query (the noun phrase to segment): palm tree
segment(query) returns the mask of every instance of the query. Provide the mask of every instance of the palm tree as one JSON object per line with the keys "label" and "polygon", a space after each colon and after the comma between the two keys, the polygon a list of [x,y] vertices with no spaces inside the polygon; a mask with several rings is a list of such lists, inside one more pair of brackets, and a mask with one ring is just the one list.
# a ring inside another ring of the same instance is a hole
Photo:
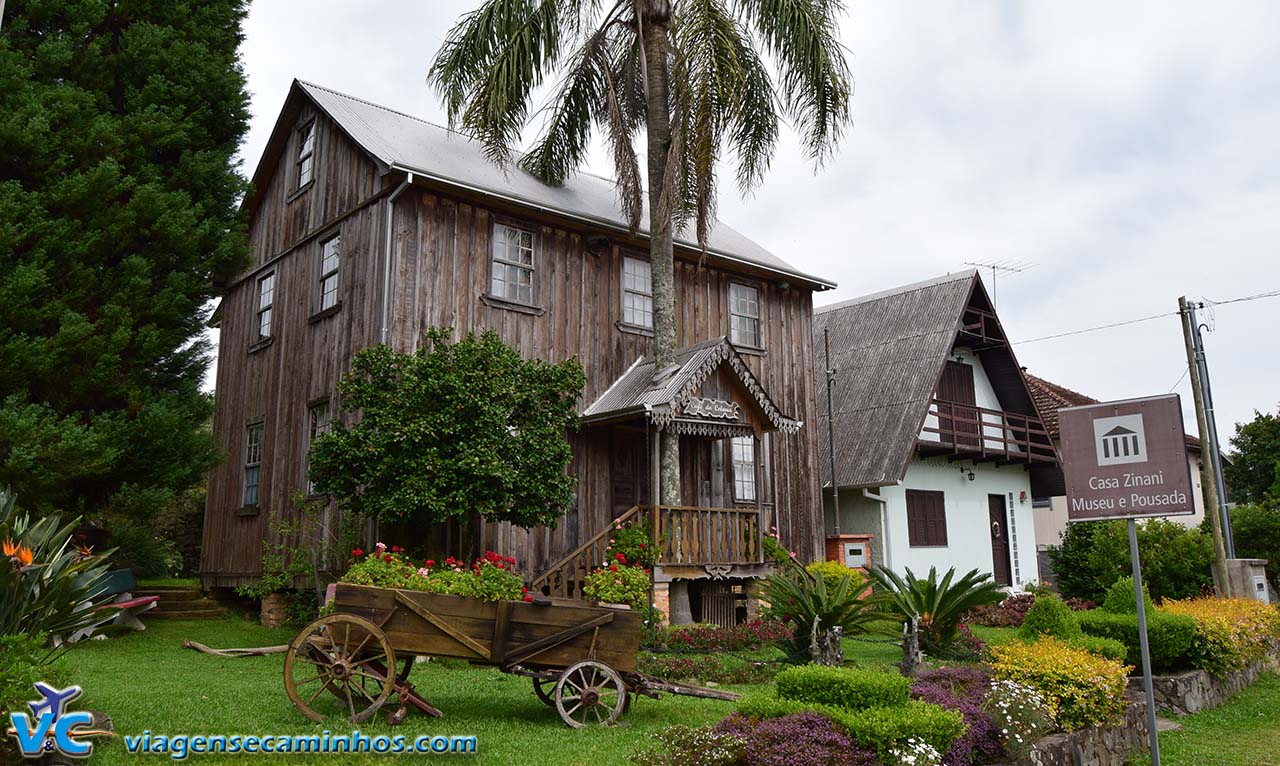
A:
{"label": "palm tree", "polygon": [[[594,128],[603,135],[613,160],[619,204],[633,232],[640,227],[646,188],[654,305],[654,355],[659,371],[674,362],[677,334],[674,301],[673,233],[693,224],[698,242],[704,247],[714,220],[718,163],[727,148],[735,164],[737,185],[744,194],[760,182],[770,163],[783,117],[792,121],[808,157],[819,166],[833,152],[850,118],[851,76],[835,20],[844,11],[841,0],[562,0],[487,0],[453,26],[431,66],[428,78],[444,101],[451,127],[459,127],[481,143],[491,160],[506,165],[530,117],[533,91],[549,79],[558,81],[544,107],[541,132],[532,150],[519,157],[519,165],[548,184],[560,185],[585,162]],[[660,503],[679,505],[678,439],[665,431],[661,438]],[[647,179],[642,183],[636,138],[644,132]]]}

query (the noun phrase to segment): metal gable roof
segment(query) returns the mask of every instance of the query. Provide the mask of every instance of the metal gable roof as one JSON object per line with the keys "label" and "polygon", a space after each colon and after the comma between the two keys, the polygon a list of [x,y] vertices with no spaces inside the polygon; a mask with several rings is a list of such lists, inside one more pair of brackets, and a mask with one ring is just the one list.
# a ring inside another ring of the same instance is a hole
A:
{"label": "metal gable roof", "polygon": [[[547,185],[514,165],[501,169],[486,157],[479,145],[465,136],[430,122],[307,82],[295,81],[295,85],[367,152],[387,168],[412,172],[441,183],[494,196],[522,205],[529,206],[624,231],[629,228],[619,209],[613,181],[580,171],[559,187]],[[820,290],[835,287],[833,282],[801,272],[723,222],[715,221],[708,240],[709,254],[796,279]],[[675,239],[684,247],[700,249],[693,234],[687,227]],[[644,213],[639,233],[645,234],[647,217]]]}

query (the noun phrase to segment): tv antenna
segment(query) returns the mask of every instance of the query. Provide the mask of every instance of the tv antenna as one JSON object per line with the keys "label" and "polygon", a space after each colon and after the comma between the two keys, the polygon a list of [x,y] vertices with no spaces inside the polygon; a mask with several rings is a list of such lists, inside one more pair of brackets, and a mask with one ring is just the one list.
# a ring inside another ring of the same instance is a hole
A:
{"label": "tv antenna", "polygon": [[1015,275],[1033,268],[1039,264],[1034,262],[1015,260],[1005,260],[994,262],[965,262],[966,265],[978,268],[991,270],[991,294],[993,309],[996,304],[996,277],[999,272],[1005,272],[1011,275]]}

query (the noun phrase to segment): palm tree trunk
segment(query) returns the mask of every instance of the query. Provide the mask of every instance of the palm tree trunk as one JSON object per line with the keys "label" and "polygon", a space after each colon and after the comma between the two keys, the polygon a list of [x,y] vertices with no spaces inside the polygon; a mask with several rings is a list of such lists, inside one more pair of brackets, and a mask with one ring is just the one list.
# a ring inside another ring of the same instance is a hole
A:
{"label": "palm tree trunk", "polygon": [[[671,8],[669,0],[637,0],[636,9],[641,22],[642,43],[646,72],[646,126],[649,224],[654,310],[654,347],[655,371],[661,371],[674,363],[677,340],[675,317],[674,261],[671,204],[662,202],[672,143],[670,94],[670,34]],[[660,434],[659,456],[659,504],[680,505],[680,474],[678,436],[664,429]],[[671,624],[685,624],[692,621],[686,583],[672,582],[669,593]]]}

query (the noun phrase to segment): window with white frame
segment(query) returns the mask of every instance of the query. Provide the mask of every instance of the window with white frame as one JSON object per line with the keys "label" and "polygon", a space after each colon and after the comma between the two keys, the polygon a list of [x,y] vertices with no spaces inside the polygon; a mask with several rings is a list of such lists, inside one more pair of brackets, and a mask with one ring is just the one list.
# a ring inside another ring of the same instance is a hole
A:
{"label": "window with white frame", "polygon": [[341,258],[341,237],[336,235],[324,241],[321,246],[320,283],[320,310],[323,311],[338,305],[338,296],[339,273]]}
{"label": "window with white frame", "polygon": [[622,285],[623,292],[622,311],[622,321],[626,324],[647,328],[653,328],[653,302],[651,265],[649,261],[625,256],[623,260]]}
{"label": "window with white frame", "polygon": [[312,121],[299,130],[299,150],[297,162],[297,188],[300,189],[310,183],[314,177],[314,150],[315,122]]}
{"label": "window with white frame", "polygon": [[308,409],[308,422],[307,447],[304,457],[304,476],[306,480],[307,494],[312,495],[316,494],[315,486],[309,475],[309,468],[310,454],[317,437],[329,430],[331,414],[330,402],[328,400],[312,404]]}
{"label": "window with white frame", "polygon": [[259,491],[262,460],[263,456],[265,431],[263,422],[247,425],[244,461],[244,480],[243,503],[245,507],[255,507],[259,505]]}
{"label": "window with white frame", "polygon": [[495,223],[493,231],[491,265],[491,279],[490,292],[494,297],[531,306],[534,302],[534,235],[532,231],[501,223]]}
{"label": "window with white frame", "polygon": [[274,293],[274,285],[275,275],[272,271],[258,280],[258,305],[257,310],[258,340],[264,340],[272,336],[272,328]]}
{"label": "window with white frame", "polygon": [[754,438],[750,436],[733,437],[731,441],[734,487],[734,497],[736,501],[753,501],[757,500],[756,471],[756,459]]}
{"label": "window with white frame", "polygon": [[761,313],[758,288],[731,282],[729,296],[730,328],[730,340],[735,344],[758,349],[761,345],[760,320]]}

